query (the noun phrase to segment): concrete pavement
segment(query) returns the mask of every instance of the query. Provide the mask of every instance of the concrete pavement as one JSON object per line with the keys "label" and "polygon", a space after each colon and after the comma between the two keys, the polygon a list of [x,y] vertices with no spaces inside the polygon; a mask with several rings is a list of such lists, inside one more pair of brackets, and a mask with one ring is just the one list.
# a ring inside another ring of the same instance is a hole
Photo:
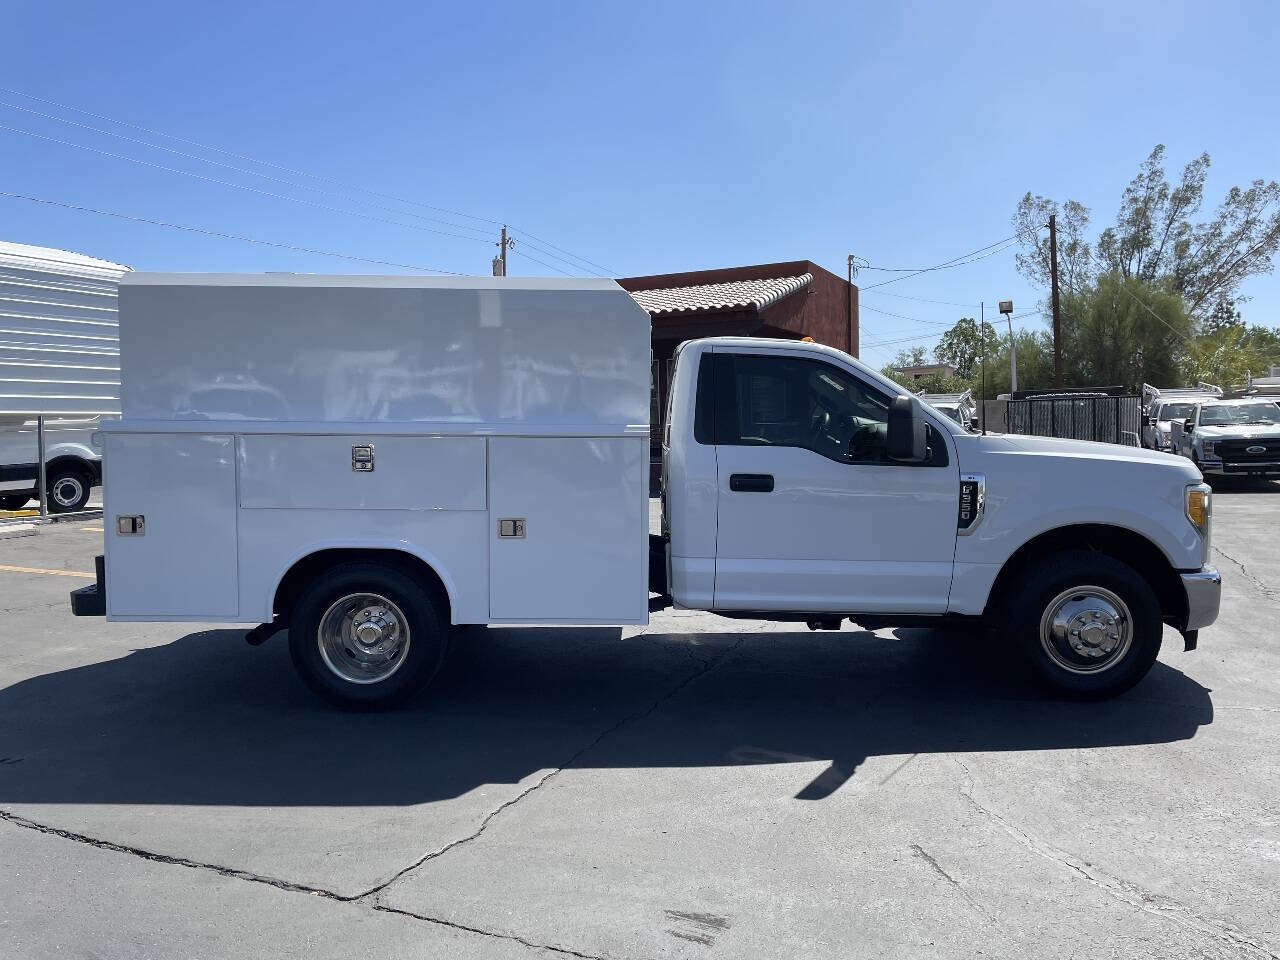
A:
{"label": "concrete pavement", "polygon": [[0,547],[0,956],[596,957],[1171,956],[1276,957],[1280,952],[1280,807],[1280,665],[1274,621],[1280,610],[1280,488],[1221,490],[1215,504],[1216,559],[1227,578],[1222,616],[1190,654],[1171,630],[1153,673],[1127,697],[1097,705],[1042,701],[1020,685],[978,644],[924,630],[826,633],[677,612],[655,615],[648,630],[483,630],[463,637],[436,687],[417,702],[388,715],[335,714],[314,700],[294,677],[281,637],[255,650],[235,631],[171,624],[114,624],[71,618],[65,596],[101,549],[101,523],[63,524]]}

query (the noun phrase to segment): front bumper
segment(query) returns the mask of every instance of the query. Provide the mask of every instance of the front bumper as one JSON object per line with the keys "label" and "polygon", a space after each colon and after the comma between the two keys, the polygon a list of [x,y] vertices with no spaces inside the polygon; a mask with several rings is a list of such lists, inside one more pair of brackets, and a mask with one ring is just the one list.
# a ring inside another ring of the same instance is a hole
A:
{"label": "front bumper", "polygon": [[1203,474],[1219,476],[1269,477],[1280,477],[1280,462],[1225,462],[1220,461],[1200,461],[1200,468]]}
{"label": "front bumper", "polygon": [[1187,603],[1187,618],[1183,633],[1196,631],[1213,623],[1218,616],[1221,598],[1221,575],[1217,569],[1210,565],[1206,565],[1198,571],[1181,573],[1181,577]]}

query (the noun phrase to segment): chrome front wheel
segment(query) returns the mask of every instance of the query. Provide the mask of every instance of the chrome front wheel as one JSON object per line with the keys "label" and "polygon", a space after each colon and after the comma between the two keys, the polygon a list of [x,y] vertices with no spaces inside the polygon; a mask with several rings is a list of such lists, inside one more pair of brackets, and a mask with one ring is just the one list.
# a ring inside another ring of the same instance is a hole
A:
{"label": "chrome front wheel", "polygon": [[1041,618],[1039,634],[1043,650],[1056,665],[1070,673],[1084,675],[1103,673],[1123,660],[1131,647],[1133,634],[1133,619],[1129,608],[1121,597],[1109,589],[1094,585],[1081,585],[1061,592],[1048,603]]}
{"label": "chrome front wheel", "polygon": [[320,655],[326,667],[341,680],[356,684],[374,684],[387,680],[401,668],[408,656],[412,637],[407,617],[398,605],[386,597],[372,593],[352,593],[335,600],[323,614],[318,625],[316,639]]}

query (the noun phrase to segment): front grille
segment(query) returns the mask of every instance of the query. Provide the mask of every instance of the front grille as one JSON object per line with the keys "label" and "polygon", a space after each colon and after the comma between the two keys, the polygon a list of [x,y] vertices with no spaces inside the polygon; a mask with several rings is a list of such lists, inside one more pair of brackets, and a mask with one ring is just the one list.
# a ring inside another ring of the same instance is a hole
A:
{"label": "front grille", "polygon": [[1216,449],[1220,457],[1225,461],[1236,463],[1263,462],[1272,462],[1280,460],[1280,438],[1270,438],[1253,440],[1241,439],[1218,440]]}

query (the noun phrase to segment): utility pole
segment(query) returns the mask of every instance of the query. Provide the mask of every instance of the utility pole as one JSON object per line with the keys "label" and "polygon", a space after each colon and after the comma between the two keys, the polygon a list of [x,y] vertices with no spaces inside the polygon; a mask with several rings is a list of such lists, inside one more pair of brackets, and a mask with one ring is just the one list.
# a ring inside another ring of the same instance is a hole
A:
{"label": "utility pole", "polygon": [[492,259],[493,275],[506,277],[507,273],[507,250],[514,245],[514,240],[508,238],[507,231],[507,226],[504,224],[501,229],[501,234],[500,239],[497,244],[500,249],[500,254]]}
{"label": "utility pole", "polygon": [[848,301],[848,326],[847,349],[850,355],[853,355],[852,351],[854,334],[853,300],[853,279],[856,274],[855,256],[851,252],[848,256],[848,287],[847,291]]}
{"label": "utility pole", "polygon": [[1055,387],[1063,387],[1060,310],[1056,234],[1056,215],[1050,214],[1048,225],[1049,229],[1051,279],[1052,287],[1052,308],[1054,359],[1054,381]]}

